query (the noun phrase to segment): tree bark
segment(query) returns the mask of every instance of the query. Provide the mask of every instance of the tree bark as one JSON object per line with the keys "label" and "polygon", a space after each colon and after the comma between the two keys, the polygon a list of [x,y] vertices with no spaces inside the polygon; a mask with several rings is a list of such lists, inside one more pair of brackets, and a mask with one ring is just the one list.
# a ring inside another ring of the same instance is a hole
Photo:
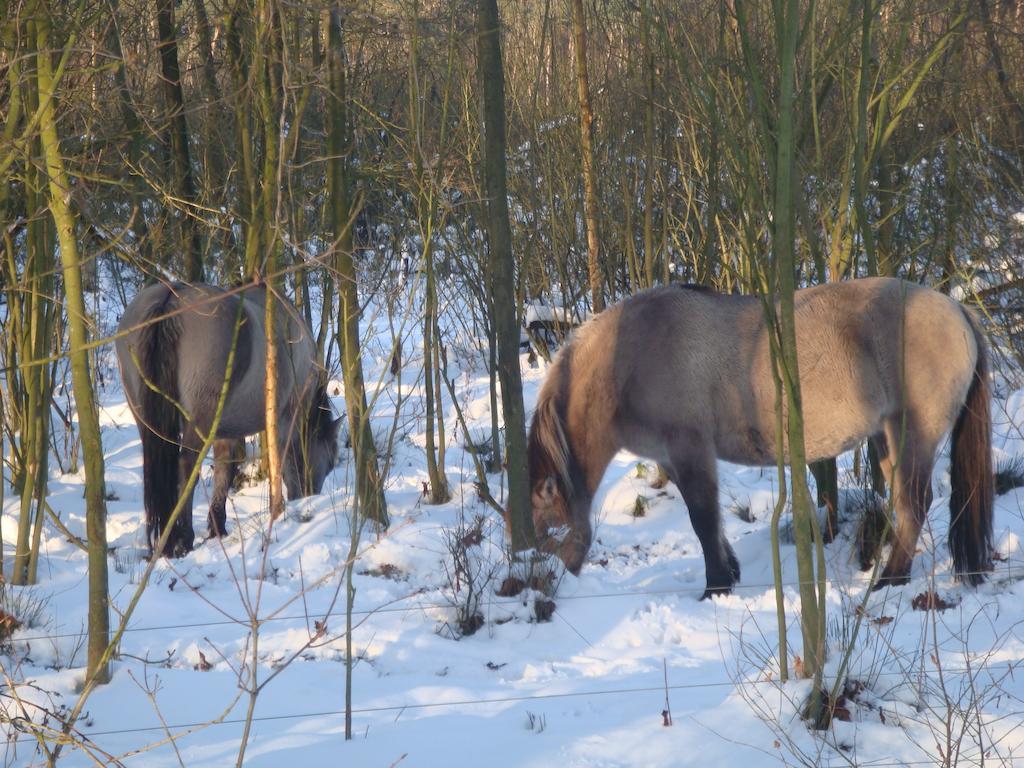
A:
{"label": "tree bark", "polygon": [[164,97],[169,119],[170,157],[172,188],[179,199],[175,206],[182,206],[183,210],[176,211],[179,224],[182,253],[184,257],[184,275],[186,280],[192,282],[202,281],[203,269],[200,237],[193,209],[197,198],[191,163],[188,136],[180,74],[176,31],[174,27],[174,0],[157,0],[158,51],[160,59]]}
{"label": "tree bark", "polygon": [[641,44],[644,60],[644,84],[645,92],[644,115],[644,175],[643,206],[644,275],[646,287],[653,287],[655,280],[654,197],[653,191],[654,175],[654,116],[655,74],[654,55],[650,38],[650,15],[649,0],[641,0]]}
{"label": "tree bark", "polygon": [[482,88],[483,174],[487,204],[487,229],[491,268],[491,289],[498,351],[498,374],[501,386],[502,408],[506,434],[506,458],[509,491],[506,516],[514,551],[533,548],[536,539],[532,519],[526,448],[525,414],[519,358],[519,327],[514,299],[514,267],[507,197],[504,80],[500,35],[501,29],[496,0],[479,0],[477,18],[477,47],[479,78]]}
{"label": "tree bark", "polygon": [[56,89],[49,52],[49,18],[44,9],[33,20],[37,45],[37,74],[39,98],[42,109],[39,123],[40,135],[49,185],[50,209],[56,226],[63,269],[66,307],[71,344],[70,360],[86,479],[86,523],[89,551],[88,667],[91,680],[99,683],[109,681],[109,665],[100,663],[109,641],[106,518],[103,447],[87,352],[88,328],[74,215],[69,205],[71,187],[61,152],[54,109]]}
{"label": "tree bark", "polygon": [[588,271],[593,312],[598,313],[605,308],[603,273],[601,269],[597,219],[598,215],[598,203],[594,170],[593,129],[593,116],[587,67],[587,40],[583,0],[572,0],[573,25],[580,117],[580,132],[584,197],[584,216],[588,254]]}
{"label": "tree bark", "polygon": [[278,400],[278,368],[276,311],[278,286],[282,283],[279,273],[279,238],[274,234],[279,222],[278,199],[280,187],[279,165],[281,148],[280,131],[282,106],[270,41],[274,39],[277,17],[269,0],[261,0],[256,4],[255,67],[259,122],[262,129],[262,156],[261,193],[258,199],[259,211],[260,240],[264,245],[262,276],[266,288],[264,322],[266,342],[265,415],[267,468],[271,521],[276,520],[284,511],[284,491],[282,481],[282,463]]}
{"label": "tree bark", "polygon": [[346,405],[356,471],[356,492],[362,514],[385,528],[389,521],[367,404],[362,363],[359,330],[360,307],[353,255],[353,238],[352,227],[355,217],[351,197],[351,173],[352,129],[349,114],[349,99],[343,38],[344,20],[342,9],[336,8],[330,10],[327,53],[327,63],[329,71],[328,138],[328,163],[329,213],[335,240],[335,276],[339,301],[338,341],[341,352]]}
{"label": "tree bark", "polygon": [[[786,433],[789,458],[794,536],[796,543],[804,658],[803,673],[815,680],[810,703],[810,718],[815,721],[821,703],[819,693],[824,653],[823,613],[815,571],[815,544],[820,542],[820,533],[816,532],[816,518],[806,479],[806,456],[803,431],[802,404],[797,353],[794,302],[796,284],[794,191],[796,187],[796,139],[794,127],[797,49],[801,21],[798,0],[786,0],[776,6],[780,72],[776,140],[773,244],[779,296],[780,364],[786,399]],[[823,563],[819,557],[818,564],[820,579]]]}

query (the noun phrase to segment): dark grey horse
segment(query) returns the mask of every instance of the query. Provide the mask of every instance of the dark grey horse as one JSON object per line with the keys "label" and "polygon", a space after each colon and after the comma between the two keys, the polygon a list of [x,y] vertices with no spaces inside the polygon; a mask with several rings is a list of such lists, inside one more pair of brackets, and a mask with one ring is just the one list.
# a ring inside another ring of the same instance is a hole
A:
{"label": "dark grey horse", "polygon": [[[609,462],[622,447],[661,463],[681,492],[705,556],[708,595],[728,592],[739,577],[739,564],[720,527],[716,458],[755,466],[776,462],[775,397],[767,328],[760,298],[727,296],[675,286],[649,290],[620,302],[588,322],[559,353],[542,387],[530,432],[528,458],[535,528],[548,549],[557,553],[570,571],[578,572],[591,544],[590,503]],[[795,316],[807,459],[834,457],[869,437],[874,441],[893,492],[898,522],[891,554],[878,585],[905,583],[931,497],[930,476],[942,435],[952,429],[950,546],[957,575],[976,584],[991,567],[992,509],[993,499],[987,346],[974,314],[948,297],[917,285],[893,279],[875,278],[813,287],[797,292]],[[548,536],[551,528],[566,530],[562,538]]]}
{"label": "dark grey horse", "polygon": [[[116,347],[125,393],[136,420],[143,445],[144,499],[148,539],[151,551],[163,533],[214,419],[233,343],[235,350],[228,391],[214,441],[215,479],[208,517],[210,536],[226,533],[225,501],[237,467],[231,456],[237,441],[265,429],[266,336],[265,331],[265,288],[256,286],[230,291],[209,285],[176,283],[149,285],[133,299],[121,319]],[[324,375],[308,328],[292,304],[279,299],[276,332],[279,441],[284,477],[289,499],[320,492],[326,476],[337,461],[339,419],[334,420],[323,384]],[[190,493],[161,554],[177,557],[193,548],[192,497]]]}

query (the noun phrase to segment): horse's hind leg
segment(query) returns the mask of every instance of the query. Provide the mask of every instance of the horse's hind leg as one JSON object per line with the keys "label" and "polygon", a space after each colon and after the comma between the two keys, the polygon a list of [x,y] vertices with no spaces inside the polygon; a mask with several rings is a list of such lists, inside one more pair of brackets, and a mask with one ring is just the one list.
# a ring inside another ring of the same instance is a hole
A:
{"label": "horse's hind leg", "polygon": [[701,599],[706,599],[715,595],[728,594],[741,575],[737,558],[723,534],[718,496],[717,471],[714,457],[708,453],[685,450],[674,456],[668,469],[672,479],[680,490],[687,506],[692,525],[702,546],[706,569],[706,589]]}
{"label": "horse's hind leg", "polygon": [[179,493],[184,495],[182,507],[173,527],[164,550],[164,554],[173,557],[182,557],[193,549],[194,541],[194,533],[192,521],[193,500],[195,487],[186,492],[188,480],[198,460],[200,451],[204,442],[191,423],[187,423],[183,431],[178,465],[179,483]]}
{"label": "horse's hind leg", "polygon": [[897,519],[890,557],[874,589],[889,585],[901,585],[909,582],[911,566],[921,529],[932,501],[931,475],[937,438],[921,435],[910,418],[905,420],[897,418],[887,421],[885,428],[887,454],[881,462],[883,470],[888,476]]}
{"label": "horse's hind leg", "polygon": [[[208,512],[208,536],[213,537],[218,537],[226,534],[226,503],[228,495],[238,471],[239,459],[238,460],[239,447],[244,445],[243,441],[233,439],[215,440],[213,445],[214,461],[214,485]],[[241,452],[244,457],[244,446]]]}

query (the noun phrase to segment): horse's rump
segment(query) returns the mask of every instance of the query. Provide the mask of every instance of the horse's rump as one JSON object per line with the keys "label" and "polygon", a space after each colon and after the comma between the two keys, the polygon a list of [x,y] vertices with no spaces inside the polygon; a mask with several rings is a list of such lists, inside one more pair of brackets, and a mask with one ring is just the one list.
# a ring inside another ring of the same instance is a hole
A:
{"label": "horse's rump", "polygon": [[[217,420],[217,440],[236,440],[263,430],[265,422],[266,335],[264,331],[265,289],[258,287],[229,291],[203,284],[154,284],[142,290],[125,310],[115,342],[126,396],[138,424],[143,450],[143,476],[147,525],[151,547],[167,527],[181,489]],[[290,497],[319,491],[337,456],[337,422],[331,420],[330,403],[318,382],[319,367],[310,333],[289,302],[280,300],[280,331],[277,336],[279,444]],[[162,554],[180,555],[192,548],[194,537],[191,518],[192,499],[189,493]],[[221,536],[225,530],[224,509],[229,473],[215,471],[215,485],[209,511],[211,533]],[[223,409],[218,413],[230,360],[231,368]]]}

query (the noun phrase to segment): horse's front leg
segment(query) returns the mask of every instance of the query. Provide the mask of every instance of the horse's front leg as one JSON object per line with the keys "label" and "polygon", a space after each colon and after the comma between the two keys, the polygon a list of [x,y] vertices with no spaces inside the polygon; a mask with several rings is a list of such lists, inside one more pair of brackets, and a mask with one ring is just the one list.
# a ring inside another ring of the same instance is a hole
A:
{"label": "horse's front leg", "polygon": [[213,537],[225,536],[226,532],[226,501],[237,474],[240,461],[244,459],[244,440],[224,439],[215,441],[213,445],[214,459],[214,484],[208,514],[208,536]]}
{"label": "horse's front leg", "polygon": [[680,491],[687,506],[692,525],[702,546],[706,569],[706,589],[701,599],[728,594],[740,577],[740,567],[734,552],[724,536],[718,500],[717,469],[714,456],[709,452],[685,450],[673,458],[669,472]]}

